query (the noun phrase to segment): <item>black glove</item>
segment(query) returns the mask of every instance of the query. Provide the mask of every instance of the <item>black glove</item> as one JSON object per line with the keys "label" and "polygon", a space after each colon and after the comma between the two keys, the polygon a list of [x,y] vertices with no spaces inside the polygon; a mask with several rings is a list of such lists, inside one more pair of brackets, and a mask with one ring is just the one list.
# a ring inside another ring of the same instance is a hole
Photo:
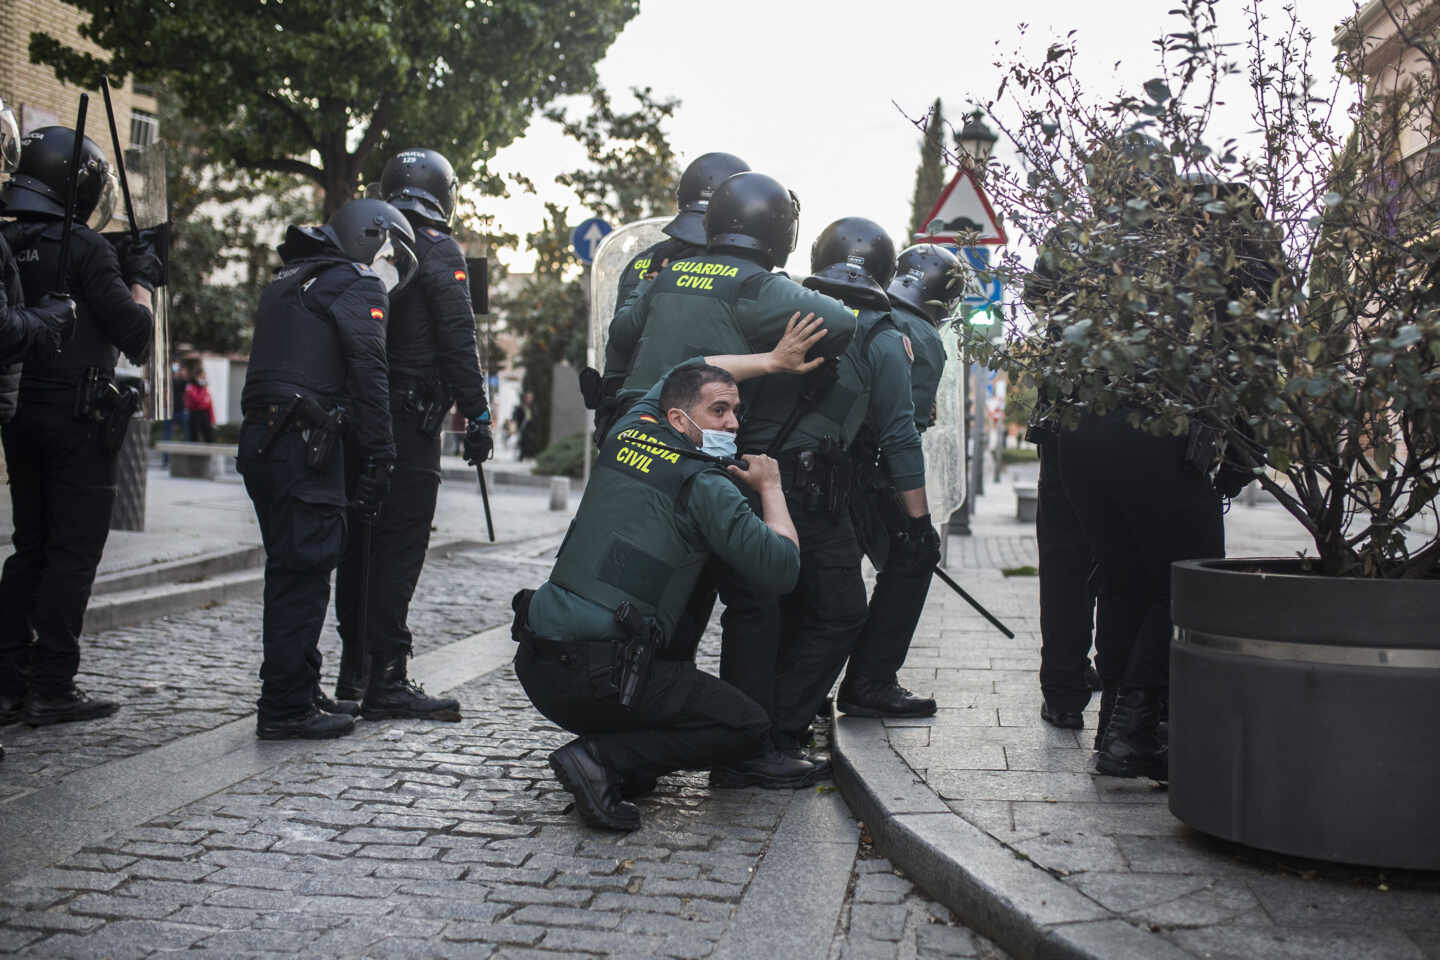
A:
{"label": "black glove", "polygon": [[1213,484],[1217,491],[1224,497],[1232,499],[1238,496],[1249,483],[1256,479],[1254,473],[1226,462],[1222,462],[1214,477]]}
{"label": "black glove", "polygon": [[163,265],[152,244],[142,239],[139,243],[132,242],[125,245],[121,252],[122,273],[128,283],[142,286],[151,292],[160,284],[164,274]]}
{"label": "black glove", "polygon": [[939,536],[927,516],[909,518],[909,526],[893,538],[891,562],[908,572],[916,574],[929,571],[939,563],[941,553]]}
{"label": "black glove", "polygon": [[38,324],[32,354],[37,358],[47,358],[59,353],[63,343],[67,342],[73,334],[76,317],[76,306],[74,301],[67,296],[47,292],[34,307],[30,308],[30,312]]}
{"label": "black glove", "polygon": [[381,503],[390,491],[392,463],[385,461],[376,461],[372,460],[367,462],[356,483],[354,496],[350,505],[362,522],[372,522],[379,515]]}
{"label": "black glove", "polygon": [[463,456],[467,463],[478,465],[489,459],[493,451],[493,440],[491,432],[488,412],[482,414],[482,419],[468,421],[463,446]]}

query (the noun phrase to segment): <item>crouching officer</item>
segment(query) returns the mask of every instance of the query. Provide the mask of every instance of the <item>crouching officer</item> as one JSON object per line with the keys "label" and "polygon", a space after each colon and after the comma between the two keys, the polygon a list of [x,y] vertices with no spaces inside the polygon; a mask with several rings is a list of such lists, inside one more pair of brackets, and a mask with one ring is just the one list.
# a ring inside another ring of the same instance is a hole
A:
{"label": "crouching officer", "polygon": [[[56,295],[44,295],[34,308],[25,304],[18,265],[8,244],[0,232],[0,427],[15,417],[22,373],[21,362],[28,357],[43,361],[53,356],[72,331],[76,317],[74,300]],[[20,161],[21,141],[13,113],[0,99],[0,173],[12,174]],[[18,720],[23,708],[23,692],[13,686],[14,677],[7,670],[0,680],[6,687],[0,689],[0,725]]]}
{"label": "crouching officer", "polygon": [[[414,229],[418,267],[414,282],[392,295],[387,334],[390,405],[396,457],[387,506],[372,524],[370,537],[352,537],[336,577],[336,608],[343,653],[335,692],[336,700],[363,700],[362,715],[367,719],[420,718],[459,721],[461,708],[454,698],[429,696],[407,677],[407,663],[413,640],[407,624],[409,605],[425,560],[440,480],[440,433],[453,401],[469,422],[465,442],[465,458],[480,463],[491,455],[490,416],[477,354],[474,315],[463,253],[449,232],[455,208],[457,181],[449,161],[431,149],[411,149],[400,152],[384,166],[380,190],[386,201],[402,212]],[[371,565],[366,623],[360,623],[363,566]]]}
{"label": "crouching officer", "polygon": [[237,464],[256,511],[266,552],[261,683],[256,732],[261,739],[340,737],[353,729],[357,703],[328,701],[319,691],[321,657],[316,646],[329,601],[329,577],[342,556],[347,532],[345,460],[341,428],[347,421],[360,472],[353,480],[352,514],[362,522],[372,522],[388,489],[396,449],[392,438],[385,342],[389,298],[415,271],[412,228],[399,211],[380,200],[362,199],[347,202],[323,228],[290,228],[279,249],[283,265],[260,299],[242,405],[244,419]]}
{"label": "crouching officer", "polygon": [[13,506],[15,553],[6,561],[0,585],[0,697],[12,707],[23,697],[21,719],[34,726],[95,719],[113,714],[118,704],[86,695],[75,686],[84,616],[106,539],[117,485],[117,455],[141,395],[135,389],[116,382],[115,367],[120,351],[139,364],[148,356],[154,325],[150,294],[160,275],[160,261],[147,246],[126,246],[119,252],[89,226],[107,223],[114,205],[115,181],[99,147],[89,138],[82,139],[79,166],[74,172],[75,210],[69,245],[61,265],[66,196],[76,131],[52,125],[27,134],[16,171],[0,193],[0,215],[16,218],[1,228],[18,266],[18,282],[31,308],[51,313],[58,305],[49,295],[62,271],[75,303],[74,331],[61,352],[46,348],[26,355],[19,385],[17,413],[2,430]]}
{"label": "crouching officer", "polygon": [[[713,555],[766,591],[788,591],[799,571],[799,544],[782,494],[776,462],[762,455],[733,460],[739,391],[730,372],[696,359],[669,372],[623,417],[601,448],[591,478],[549,580],[532,594],[524,590],[516,598],[517,675],[538,711],[580,737],[550,755],[550,763],[587,823],[627,831],[640,826],[639,810],[625,800],[650,792],[658,777],[678,769],[707,768],[754,754],[770,726],[765,711],[737,688],[696,668],[691,650],[666,647],[706,563]],[[757,493],[762,511],[757,515],[726,472]]]}
{"label": "crouching officer", "polygon": [[[714,191],[732,175],[751,170],[741,158],[728,153],[713,152],[701,155],[689,164],[680,178],[676,194],[679,212],[662,230],[667,238],[638,253],[624,269],[617,288],[616,315],[620,314],[635,289],[642,281],[653,277],[669,263],[694,257],[706,252],[705,214]],[[605,368],[596,403],[596,444],[603,442],[607,428],[618,414],[618,393],[626,378],[642,328],[635,325],[643,320],[630,310],[625,321],[610,328],[606,346]]]}
{"label": "crouching officer", "polygon": [[[857,333],[839,359],[802,378],[769,378],[761,382],[748,406],[739,449],[764,452],[779,459],[786,497],[801,538],[801,572],[795,589],[779,598],[778,617],[769,616],[753,595],[736,595],[726,586],[725,646],[742,645],[752,662],[750,689],[763,698],[769,684],[774,749],[796,763],[813,765],[812,779],[826,773],[825,763],[814,764],[802,753],[810,722],[841,671],[866,619],[867,608],[858,547],[848,508],[854,466],[849,448],[862,425],[868,427],[884,457],[885,468],[923,552],[938,554],[938,540],[928,521],[923,459],[912,406],[908,343],[893,323],[885,290],[895,271],[894,244],[878,223],[850,216],[830,224],[814,242],[806,286],[842,300],[857,315]],[[771,760],[759,756],[742,765],[714,770],[710,781],[717,786],[774,785]],[[740,624],[754,624],[756,633],[741,639]],[[762,674],[767,661],[774,679],[767,682]],[[770,630],[768,644],[758,637],[762,629]]]}
{"label": "crouching officer", "polygon": [[[869,611],[837,694],[837,708],[855,716],[931,716],[937,711],[935,699],[916,696],[898,683],[897,674],[904,662],[928,594],[934,564],[929,520],[913,521],[899,503],[874,434],[863,426],[855,445],[857,484],[850,508],[858,536],[879,571],[870,600]],[[916,430],[922,432],[934,423],[937,392],[946,361],[944,343],[936,327],[948,316],[950,302],[961,293],[958,258],[943,247],[926,244],[909,247],[899,255],[896,273],[887,290],[894,323],[909,342],[913,358],[909,372]]]}

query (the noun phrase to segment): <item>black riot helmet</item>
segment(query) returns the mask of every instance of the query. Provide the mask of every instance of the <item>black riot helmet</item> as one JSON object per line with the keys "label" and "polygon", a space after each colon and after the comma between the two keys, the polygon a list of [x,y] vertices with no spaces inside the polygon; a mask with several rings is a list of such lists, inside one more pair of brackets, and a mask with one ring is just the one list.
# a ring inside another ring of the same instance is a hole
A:
{"label": "black riot helmet", "polygon": [[846,217],[833,222],[814,241],[811,252],[811,277],[806,279],[805,285],[842,298],[846,294],[858,294],[882,307],[889,308],[885,290],[895,271],[895,248],[892,240],[879,224],[863,217]]}
{"label": "black riot helmet", "polygon": [[699,246],[706,246],[704,215],[713,194],[720,184],[734,174],[750,171],[750,167],[740,158],[728,153],[712,152],[698,157],[688,165],[681,177],[676,194],[679,213],[662,231],[669,236]]}
{"label": "black riot helmet", "polygon": [[895,276],[887,291],[892,302],[908,306],[937,324],[949,314],[951,302],[963,294],[963,283],[959,272],[960,264],[958,259],[949,249],[933,244],[918,244],[907,248],[900,253]]}
{"label": "black riot helmet", "polygon": [[418,267],[418,261],[414,251],[415,237],[413,229],[404,215],[395,206],[380,200],[362,198],[349,201],[334,214],[322,230],[346,257],[356,262],[370,266],[385,283],[388,292],[392,294],[412,278]]}
{"label": "black riot helmet", "polygon": [[774,179],[762,173],[746,171],[730,176],[714,191],[705,214],[706,245],[712,250],[727,248],[758,253],[769,268],[783,267],[796,243],[800,205],[797,197]]}
{"label": "black riot helmet", "polygon": [[400,151],[385,164],[380,181],[380,196],[390,204],[438,227],[448,228],[453,218],[458,188],[458,182],[451,165],[440,153],[429,149],[417,148]]}
{"label": "black riot helmet", "polygon": [[[71,128],[48,126],[33,131],[22,138],[19,162],[12,177],[0,193],[0,213],[12,216],[27,215],[60,218],[64,216],[68,173],[74,146],[75,131]],[[114,172],[94,140],[84,137],[75,189],[75,220],[97,228],[108,222],[114,212],[117,189]]]}

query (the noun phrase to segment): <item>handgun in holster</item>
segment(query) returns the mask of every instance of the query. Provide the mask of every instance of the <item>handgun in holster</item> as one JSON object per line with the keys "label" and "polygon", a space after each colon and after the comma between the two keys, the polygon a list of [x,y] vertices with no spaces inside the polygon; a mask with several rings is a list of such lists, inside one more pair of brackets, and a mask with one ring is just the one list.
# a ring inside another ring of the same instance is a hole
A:
{"label": "handgun in holster", "polygon": [[101,432],[101,444],[106,453],[114,453],[120,450],[124,443],[130,423],[135,413],[142,405],[145,394],[145,381],[135,377],[123,377],[111,384],[111,401],[102,421]]}
{"label": "handgun in holster", "polygon": [[306,451],[306,466],[317,471],[330,463],[340,442],[346,411],[342,404],[328,411],[311,397],[296,396],[292,415],[300,424]]}
{"label": "handgun in holster", "polygon": [[631,707],[642,693],[648,680],[654,655],[662,644],[663,637],[657,625],[651,620],[641,615],[628,600],[620,603],[614,612],[615,622],[626,632],[627,640],[617,641],[612,670],[612,678],[620,704],[625,707]]}
{"label": "handgun in holster", "polygon": [[832,517],[838,517],[847,505],[849,492],[853,477],[853,465],[843,446],[829,437],[822,439],[818,453],[820,461],[823,465],[824,505],[825,511]]}
{"label": "handgun in holster", "polygon": [[820,482],[823,465],[819,461],[814,451],[805,450],[796,455],[794,487],[795,493],[800,500],[804,510],[808,512],[818,512],[823,506],[823,492],[820,486]]}

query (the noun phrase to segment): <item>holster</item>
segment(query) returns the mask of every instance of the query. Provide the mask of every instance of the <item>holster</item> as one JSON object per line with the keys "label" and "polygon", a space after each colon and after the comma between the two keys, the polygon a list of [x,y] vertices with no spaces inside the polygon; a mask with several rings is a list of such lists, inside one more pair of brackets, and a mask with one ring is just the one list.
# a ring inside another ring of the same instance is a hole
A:
{"label": "holster", "polygon": [[451,404],[442,384],[437,380],[415,380],[398,389],[403,399],[402,413],[414,418],[417,430],[423,437],[435,437],[440,430]]}
{"label": "holster", "polygon": [[823,512],[833,517],[839,517],[847,507],[855,472],[855,464],[842,446],[825,439],[818,448],[781,455],[782,478],[788,475],[790,482],[789,493],[800,508],[811,513]]}
{"label": "holster", "polygon": [[135,378],[126,378],[119,384],[99,367],[88,367],[77,386],[72,414],[77,420],[101,425],[99,437],[102,448],[109,454],[116,453],[123,445],[130,421],[143,399],[143,382]]}
{"label": "holster", "polygon": [[614,610],[615,621],[627,634],[627,640],[617,641],[612,669],[612,678],[620,704],[627,708],[633,705],[643,692],[649,677],[654,655],[663,644],[663,636],[653,620],[642,616],[627,599]]}
{"label": "holster", "polygon": [[309,397],[297,396],[292,415],[302,427],[302,435],[306,450],[306,466],[313,470],[321,470],[330,464],[339,445],[346,414],[344,405],[337,405],[333,410],[327,411],[317,402]]}

